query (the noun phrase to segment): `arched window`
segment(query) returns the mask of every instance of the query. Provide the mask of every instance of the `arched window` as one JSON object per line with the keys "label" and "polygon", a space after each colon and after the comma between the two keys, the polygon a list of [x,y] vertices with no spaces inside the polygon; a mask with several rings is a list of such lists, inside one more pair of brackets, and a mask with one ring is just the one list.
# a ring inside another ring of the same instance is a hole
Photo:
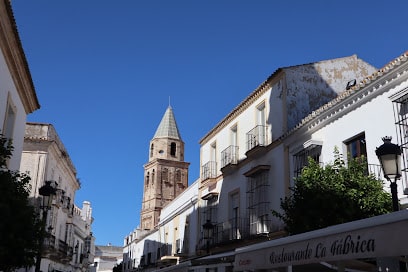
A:
{"label": "arched window", "polygon": [[152,157],[153,156],[154,144],[151,144],[150,153],[150,157]]}
{"label": "arched window", "polygon": [[170,152],[171,156],[176,156],[176,143],[174,142],[171,143],[171,148]]}
{"label": "arched window", "polygon": [[145,183],[146,187],[149,183],[149,180],[150,174],[151,173],[147,172]]}
{"label": "arched window", "polygon": [[152,172],[152,176],[151,180],[152,184],[154,184],[155,176],[155,171],[153,168]]}

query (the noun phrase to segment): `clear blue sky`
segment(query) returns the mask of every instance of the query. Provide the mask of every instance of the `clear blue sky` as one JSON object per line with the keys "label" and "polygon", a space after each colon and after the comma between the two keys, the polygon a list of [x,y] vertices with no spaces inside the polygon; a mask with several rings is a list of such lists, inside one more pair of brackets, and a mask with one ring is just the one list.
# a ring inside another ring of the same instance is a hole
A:
{"label": "clear blue sky", "polygon": [[379,68],[408,49],[407,23],[405,13],[408,8],[408,0],[388,1],[302,1],[235,1],[210,0],[206,1],[141,1],[131,0],[109,1],[105,0],[71,1],[42,0],[36,1],[13,0],[12,4],[18,28],[41,106],[40,110],[28,116],[28,121],[50,123],[54,125],[76,168],[83,187],[76,194],[75,202],[79,207],[85,199],[91,202],[94,216],[93,231],[98,245],[111,244],[122,246],[124,237],[139,224],[143,185],[143,166],[148,160],[149,143],[169,103],[169,96],[185,147],[185,159],[190,163],[189,184],[199,177],[199,140],[254,89],[278,68],[356,54],[361,58]]}

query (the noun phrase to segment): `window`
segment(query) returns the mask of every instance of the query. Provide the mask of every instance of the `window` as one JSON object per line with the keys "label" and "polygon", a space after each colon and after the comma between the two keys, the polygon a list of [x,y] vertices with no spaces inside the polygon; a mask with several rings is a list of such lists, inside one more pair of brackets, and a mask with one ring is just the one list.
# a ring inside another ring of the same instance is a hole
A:
{"label": "window", "polygon": [[171,143],[171,148],[170,152],[171,156],[176,156],[176,143],[174,142]]}
{"label": "window", "polygon": [[293,157],[294,173],[294,177],[298,177],[301,173],[303,168],[308,165],[308,160],[310,156],[314,161],[319,163],[320,161],[321,149],[322,148],[321,144],[319,144],[313,143],[308,146],[294,155]]}
{"label": "window", "polygon": [[237,142],[238,144],[237,135],[237,125],[233,125],[235,126],[231,127],[230,135],[231,139],[230,138],[231,144],[232,146],[236,146],[238,145]]}
{"label": "window", "polygon": [[408,87],[402,91],[398,93],[403,95],[394,100],[393,99],[394,118],[396,126],[397,134],[397,143],[401,146],[402,150],[402,180],[404,188],[404,194],[408,194],[408,183],[407,185],[408,177],[408,170],[407,166],[408,152]]}
{"label": "window", "polygon": [[358,135],[345,143],[347,148],[347,155],[351,157],[351,158],[355,158],[363,156],[367,157],[365,134],[366,133],[361,133],[363,134]]}
{"label": "window", "polygon": [[210,145],[210,160],[202,166],[202,176],[203,180],[210,178],[215,178],[217,175],[217,168],[216,155],[217,149],[216,142],[215,142]]}
{"label": "window", "polygon": [[266,124],[265,111],[265,104],[264,102],[262,103],[256,107],[257,111],[257,117],[256,115],[257,121],[257,125],[264,125]]}
{"label": "window", "polygon": [[156,257],[157,260],[160,260],[161,256],[162,258],[161,253],[161,248],[159,248],[161,247],[157,248]]}
{"label": "window", "polygon": [[211,144],[210,149],[210,161],[216,162],[216,157],[217,147],[216,142],[215,142]]}
{"label": "window", "polygon": [[238,155],[237,136],[237,127],[236,125],[231,128],[230,133],[230,146],[229,146],[221,152],[221,166],[222,168],[229,164],[237,164],[238,162]]}
{"label": "window", "polygon": [[230,239],[234,240],[235,239],[239,239],[241,238],[240,231],[240,227],[239,206],[239,194],[240,193],[236,192],[232,194],[231,194],[229,198],[230,205],[229,210],[230,223],[231,227]]}
{"label": "window", "polygon": [[148,185],[149,181],[150,174],[151,173],[147,172],[145,183],[146,187]]}
{"label": "window", "polygon": [[269,166],[265,165],[261,165],[257,167],[244,174],[247,176],[247,198],[250,228],[250,234],[258,234],[268,232],[270,224],[270,220],[269,216],[270,212],[270,205],[268,196],[269,186],[268,180],[269,176]]}
{"label": "window", "polygon": [[257,107],[257,123],[258,137],[259,145],[265,145],[266,141],[266,137],[265,139],[266,133],[266,124],[265,107],[265,103],[263,103]]}
{"label": "window", "polygon": [[151,144],[150,153],[150,157],[154,156],[153,155],[154,148],[154,144]]}
{"label": "window", "polygon": [[181,242],[180,239],[176,239],[175,246],[176,244],[175,248],[176,248],[175,254],[178,254],[182,252],[181,246]]}
{"label": "window", "polygon": [[206,223],[209,219],[210,222],[215,222],[217,217],[217,205],[218,195],[211,195],[207,198],[206,199],[206,205],[204,206],[203,213],[202,222]]}
{"label": "window", "polygon": [[187,215],[185,220],[184,229],[184,238],[182,244],[182,252],[184,253],[188,253],[189,251],[189,245],[190,239],[189,241],[190,236],[190,232],[189,221],[190,221],[189,216],[191,215]]}
{"label": "window", "polygon": [[16,116],[16,108],[13,104],[10,97],[9,96],[7,106],[4,123],[2,133],[6,138],[11,139],[13,138],[13,134]]}
{"label": "window", "polygon": [[147,255],[147,264],[152,264],[152,254],[150,251]]}

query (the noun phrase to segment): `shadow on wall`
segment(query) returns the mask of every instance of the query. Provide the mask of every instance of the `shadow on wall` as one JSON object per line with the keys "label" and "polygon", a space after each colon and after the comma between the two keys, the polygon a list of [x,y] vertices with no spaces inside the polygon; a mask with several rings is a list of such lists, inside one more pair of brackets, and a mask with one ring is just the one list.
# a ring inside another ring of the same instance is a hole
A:
{"label": "shadow on wall", "polygon": [[273,140],[277,139],[283,134],[292,129],[311,113],[332,100],[377,70],[376,68],[353,55],[353,56],[318,62],[314,63],[281,68],[270,77],[275,79],[270,98],[270,114],[267,122],[272,125],[273,131]]}

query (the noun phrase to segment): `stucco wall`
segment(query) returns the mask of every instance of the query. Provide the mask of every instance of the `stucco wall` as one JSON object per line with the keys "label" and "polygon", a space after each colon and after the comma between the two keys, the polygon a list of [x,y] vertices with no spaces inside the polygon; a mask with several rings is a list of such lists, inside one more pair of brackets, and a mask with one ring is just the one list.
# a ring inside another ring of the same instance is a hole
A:
{"label": "stucco wall", "polygon": [[20,166],[21,154],[23,147],[23,142],[26,119],[26,113],[22,103],[19,95],[16,89],[3,55],[1,50],[0,52],[0,132],[4,133],[3,132],[4,126],[4,122],[6,115],[8,97],[10,96],[10,99],[16,110],[15,122],[13,132],[13,145],[14,149],[13,154],[9,162],[9,169],[14,170],[18,170]]}

